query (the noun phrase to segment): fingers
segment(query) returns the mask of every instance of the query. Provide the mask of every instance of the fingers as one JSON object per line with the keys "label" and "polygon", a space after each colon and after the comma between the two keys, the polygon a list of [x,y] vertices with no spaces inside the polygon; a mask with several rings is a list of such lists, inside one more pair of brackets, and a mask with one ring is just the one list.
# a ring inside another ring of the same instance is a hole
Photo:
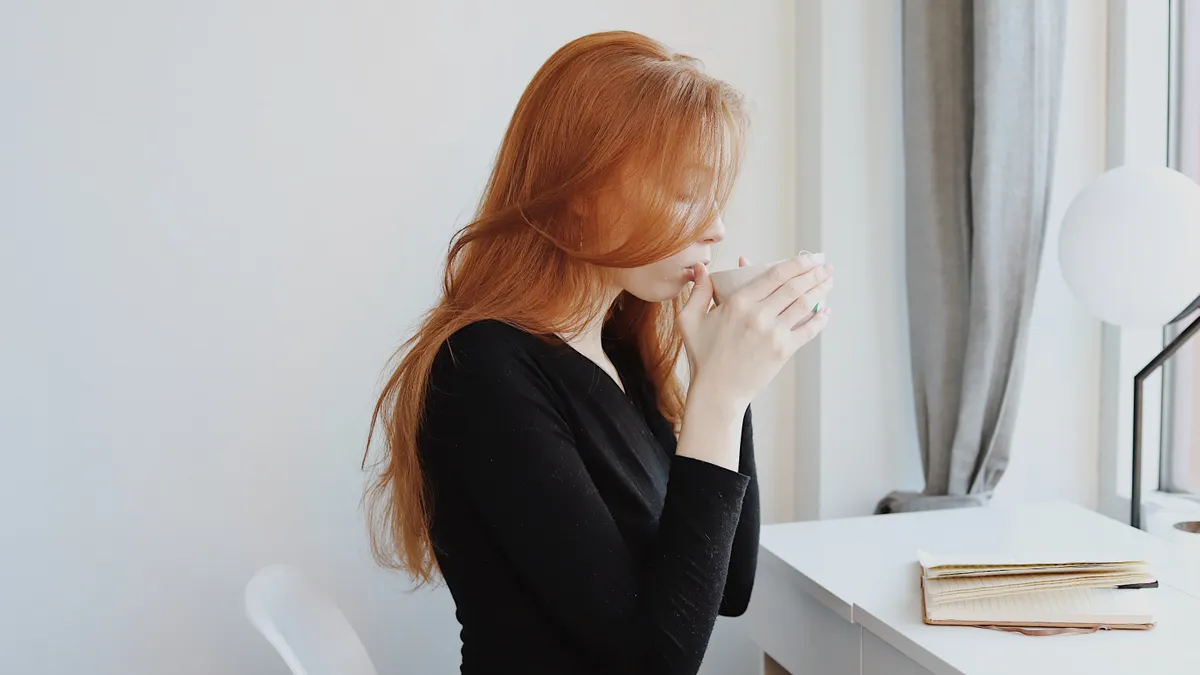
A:
{"label": "fingers", "polygon": [[681,319],[688,321],[693,320],[706,313],[710,307],[713,296],[713,285],[706,266],[702,263],[697,263],[693,268],[695,279],[688,298],[680,312]]}
{"label": "fingers", "polygon": [[806,252],[799,255],[777,263],[769,267],[766,272],[760,275],[745,286],[739,293],[746,293],[750,302],[757,302],[770,295],[790,279],[798,276],[820,264],[813,255]]}
{"label": "fingers", "polygon": [[812,314],[810,318],[801,325],[790,331],[791,348],[794,350],[798,349],[817,337],[825,327],[828,322],[831,311],[829,308],[824,308]]}
{"label": "fingers", "polygon": [[[764,310],[773,316],[781,314],[794,304],[806,304],[805,310],[811,311],[816,302],[823,299],[823,294],[828,292],[832,285],[833,269],[829,264],[821,264],[798,276],[793,277],[787,280],[764,300]],[[799,302],[802,298],[806,299],[804,303]]]}
{"label": "fingers", "polygon": [[751,264],[746,256],[739,256],[738,263],[738,267],[745,267]]}
{"label": "fingers", "polygon": [[810,319],[815,312],[817,305],[824,302],[826,297],[833,286],[833,278],[829,277],[810,291],[801,295],[779,315],[781,324],[788,327],[793,328]]}

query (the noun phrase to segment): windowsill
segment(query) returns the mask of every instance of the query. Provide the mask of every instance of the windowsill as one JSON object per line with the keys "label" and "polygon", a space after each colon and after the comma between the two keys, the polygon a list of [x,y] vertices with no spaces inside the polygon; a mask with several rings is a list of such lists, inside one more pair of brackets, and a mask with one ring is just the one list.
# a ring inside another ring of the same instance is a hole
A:
{"label": "windowsill", "polygon": [[[1191,496],[1154,490],[1145,492],[1143,498],[1143,526],[1148,532],[1161,535],[1171,524],[1167,521],[1177,516],[1179,520],[1186,519],[1200,520],[1200,496]],[[1103,501],[1100,512],[1123,523],[1129,523],[1129,493],[1118,493]]]}
{"label": "windowsill", "polygon": [[1170,584],[1200,598],[1200,551],[1200,534],[1189,534],[1175,529],[1174,524],[1178,522],[1200,520],[1200,499],[1194,496],[1185,496],[1175,493],[1152,491],[1146,495],[1143,515],[1145,530],[1166,543],[1174,555],[1159,573],[1168,575]]}
{"label": "windowsill", "polygon": [[1200,495],[1188,495],[1157,491],[1151,491],[1145,497],[1144,503],[1148,513],[1164,511],[1186,513],[1195,513],[1200,519]]}

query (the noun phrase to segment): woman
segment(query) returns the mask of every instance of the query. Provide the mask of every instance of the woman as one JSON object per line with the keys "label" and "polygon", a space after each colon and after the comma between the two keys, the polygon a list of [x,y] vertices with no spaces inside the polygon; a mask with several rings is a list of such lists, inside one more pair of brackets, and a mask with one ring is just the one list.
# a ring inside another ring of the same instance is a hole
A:
{"label": "woman", "polygon": [[[696,673],[718,614],[737,615],[746,609],[754,577],[760,518],[748,404],[799,347],[821,332],[829,313],[811,311],[832,285],[831,270],[804,255],[779,263],[714,308],[706,264],[725,231],[720,216],[738,168],[745,124],[738,94],[699,71],[694,62],[638,34],[620,32],[585,36],[563,47],[538,71],[516,108],[474,222],[459,231],[450,248],[442,297],[405,346],[377,404],[372,426],[382,425],[387,453],[367,496],[376,558],[425,584],[440,574],[454,597],[462,630],[462,673]],[[691,381],[685,393],[674,373],[685,346]]]}

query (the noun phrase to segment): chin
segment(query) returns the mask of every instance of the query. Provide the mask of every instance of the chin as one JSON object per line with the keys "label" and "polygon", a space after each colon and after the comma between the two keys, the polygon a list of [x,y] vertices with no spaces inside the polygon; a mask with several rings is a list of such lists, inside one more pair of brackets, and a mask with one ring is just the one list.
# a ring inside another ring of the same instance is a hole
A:
{"label": "chin", "polygon": [[640,289],[636,292],[631,292],[631,294],[646,302],[657,303],[672,300],[681,294],[686,287],[687,281],[680,281],[678,282],[665,282],[654,287],[645,289]]}

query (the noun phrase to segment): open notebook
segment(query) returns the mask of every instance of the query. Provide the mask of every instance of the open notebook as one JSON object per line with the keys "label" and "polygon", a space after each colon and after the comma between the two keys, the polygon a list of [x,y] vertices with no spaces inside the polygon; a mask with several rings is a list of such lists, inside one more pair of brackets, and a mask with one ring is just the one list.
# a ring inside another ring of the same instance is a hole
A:
{"label": "open notebook", "polygon": [[920,552],[924,621],[929,624],[1045,628],[1112,628],[1145,629],[1155,625],[1152,603],[1155,593],[1144,587],[1157,585],[1146,562],[1113,556],[1063,556],[1045,555],[1019,559],[1010,557],[942,557]]}

